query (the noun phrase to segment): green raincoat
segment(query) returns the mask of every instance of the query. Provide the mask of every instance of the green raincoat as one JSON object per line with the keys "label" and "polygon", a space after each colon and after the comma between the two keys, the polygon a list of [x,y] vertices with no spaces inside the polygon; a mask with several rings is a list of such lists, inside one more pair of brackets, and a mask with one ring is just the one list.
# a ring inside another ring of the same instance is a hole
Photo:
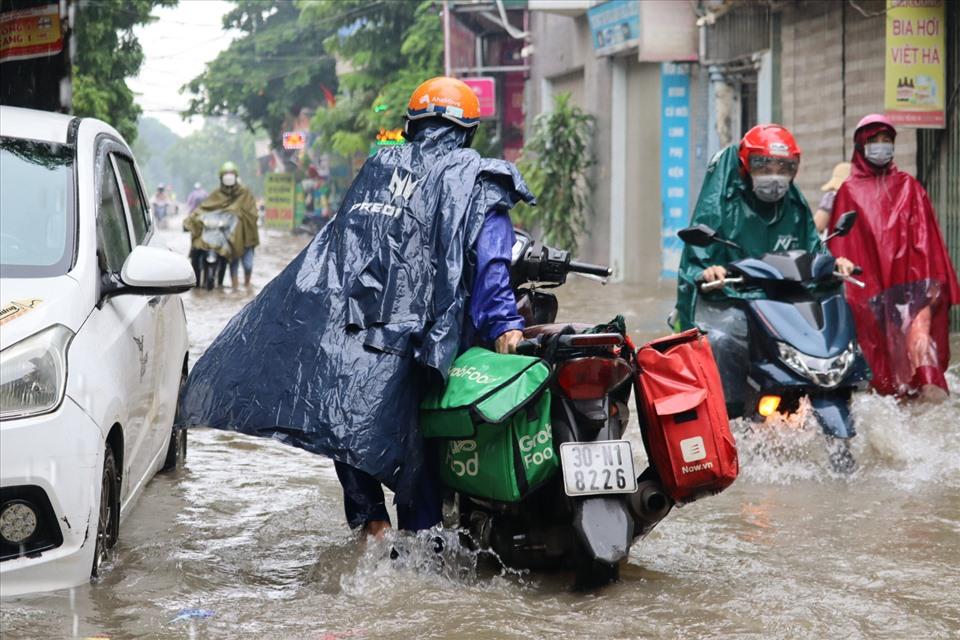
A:
{"label": "green raincoat", "polygon": [[721,243],[714,243],[706,247],[685,245],[679,266],[677,304],[679,331],[692,328],[698,294],[716,300],[732,297],[750,297],[751,293],[727,287],[722,291],[700,294],[696,282],[707,267],[715,265],[725,266],[731,262],[746,257],[758,257],[765,253],[800,249],[812,252],[825,251],[816,231],[810,207],[794,183],[783,199],[775,203],[765,203],[756,198],[748,182],[739,175],[738,145],[731,145],[717,154],[709,165],[690,224],[705,224],[718,231],[719,236],[737,243],[744,249],[742,253]]}
{"label": "green raincoat", "polygon": [[183,222],[184,230],[191,233],[192,249],[207,249],[201,238],[202,226],[200,216],[206,212],[223,210],[235,213],[238,219],[238,223],[230,240],[235,255],[226,257],[230,259],[240,258],[246,248],[255,247],[259,245],[259,234],[257,225],[258,217],[256,202],[252,192],[244,186],[239,184],[232,187],[222,187],[212,192]]}

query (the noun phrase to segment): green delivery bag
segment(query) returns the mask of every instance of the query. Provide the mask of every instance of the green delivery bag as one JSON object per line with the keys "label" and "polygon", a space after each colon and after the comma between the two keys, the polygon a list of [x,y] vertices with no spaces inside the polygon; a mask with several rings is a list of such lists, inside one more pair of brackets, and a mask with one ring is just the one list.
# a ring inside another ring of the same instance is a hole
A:
{"label": "green delivery bag", "polygon": [[424,437],[445,439],[439,445],[439,465],[441,478],[445,485],[476,497],[511,502],[519,501],[528,491],[549,479],[560,466],[554,449],[550,418],[549,365],[539,358],[516,355],[504,355],[474,346],[458,358],[451,368],[447,388],[428,394],[421,405],[421,429]]}

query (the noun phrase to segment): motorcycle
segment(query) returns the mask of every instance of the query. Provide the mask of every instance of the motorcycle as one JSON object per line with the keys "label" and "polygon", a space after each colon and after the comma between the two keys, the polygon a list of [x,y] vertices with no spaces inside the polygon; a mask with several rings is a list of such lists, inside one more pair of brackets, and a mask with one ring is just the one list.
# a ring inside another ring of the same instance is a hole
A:
{"label": "motorcycle", "polygon": [[237,217],[229,211],[214,211],[201,214],[201,220],[203,227],[201,239],[206,248],[200,250],[196,258],[200,264],[195,265],[198,275],[198,286],[210,290],[222,284],[229,261],[224,257],[223,253],[232,254],[230,239],[238,222]]}
{"label": "motorcycle", "polygon": [[[699,285],[701,291],[715,291],[730,287],[752,293],[749,298],[730,298],[746,315],[749,332],[749,370],[744,408],[745,417],[758,422],[774,413],[791,414],[797,412],[802,397],[807,397],[827,439],[831,465],[839,472],[851,472],[856,466],[848,443],[856,434],[849,407],[852,391],[865,389],[871,378],[870,370],[857,342],[852,314],[843,294],[844,281],[863,288],[864,283],[852,276],[846,276],[836,271],[836,260],[828,254],[814,254],[800,250],[764,254],[757,258],[747,257],[726,265],[728,277]],[[718,235],[715,230],[705,225],[698,225],[678,231],[678,235],[685,243],[701,247],[718,242],[742,252],[739,245]],[[848,234],[856,219],[856,211],[843,214],[827,239]],[[725,355],[719,352],[716,359],[721,360]]]}
{"label": "motorcycle", "polygon": [[163,229],[167,227],[167,219],[175,216],[179,210],[175,203],[168,201],[152,201],[152,209],[159,228]]}
{"label": "motorcycle", "polygon": [[516,353],[541,357],[551,365],[551,422],[553,442],[560,458],[560,471],[517,502],[500,502],[463,494],[446,487],[443,505],[443,526],[462,530],[468,545],[494,551],[503,565],[515,568],[544,569],[573,569],[579,587],[592,587],[618,579],[620,562],[626,558],[633,543],[650,532],[674,506],[652,468],[636,474],[630,442],[623,438],[629,419],[628,401],[638,373],[633,348],[624,332],[604,329],[602,333],[586,333],[590,325],[554,323],[558,309],[557,297],[543,290],[563,285],[571,273],[604,280],[612,272],[606,267],[572,261],[570,253],[545,246],[518,229],[511,267],[511,282],[519,311],[528,324]]}

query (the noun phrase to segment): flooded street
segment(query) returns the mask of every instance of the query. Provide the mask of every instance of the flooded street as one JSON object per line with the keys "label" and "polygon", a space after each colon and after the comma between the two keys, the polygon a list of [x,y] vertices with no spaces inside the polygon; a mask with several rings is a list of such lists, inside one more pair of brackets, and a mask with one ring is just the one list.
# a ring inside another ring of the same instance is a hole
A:
{"label": "flooded street", "polygon": [[[154,478],[123,526],[116,551],[100,582],[76,589],[4,601],[0,621],[3,638],[468,638],[956,638],[960,631],[960,342],[954,340],[954,365],[948,376],[953,394],[945,405],[905,405],[868,393],[854,399],[859,434],[852,445],[860,467],[851,478],[829,472],[822,436],[812,424],[773,424],[752,430],[736,425],[742,474],[725,493],[673,511],[647,538],[634,547],[620,582],[593,594],[571,593],[571,576],[503,573],[451,549],[440,566],[427,545],[411,539],[396,543],[408,549],[399,562],[389,560],[389,543],[362,544],[344,523],[340,490],[330,461],[268,440],[201,429],[191,431],[186,468]],[[560,319],[600,323],[622,312],[637,343],[663,334],[673,292],[575,280],[560,291]],[[253,291],[191,292],[185,296],[193,362],[232,316],[291,259],[307,240],[267,232],[257,255]],[[170,246],[186,253],[187,237],[173,230],[162,232]],[[634,451],[642,451],[634,419]]]}

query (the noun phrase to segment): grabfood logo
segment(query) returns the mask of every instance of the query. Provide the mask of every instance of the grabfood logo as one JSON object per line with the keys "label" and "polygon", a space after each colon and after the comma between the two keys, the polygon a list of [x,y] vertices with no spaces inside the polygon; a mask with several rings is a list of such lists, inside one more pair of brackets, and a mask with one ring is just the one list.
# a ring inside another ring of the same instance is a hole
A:
{"label": "grabfood logo", "polygon": [[417,180],[410,174],[404,174],[395,168],[388,187],[391,199],[390,203],[364,201],[352,205],[349,212],[356,211],[383,215],[397,218],[402,212],[404,203],[411,198],[422,179]]}
{"label": "grabfood logo", "polygon": [[477,384],[487,385],[499,381],[498,377],[491,376],[471,366],[469,367],[454,367],[450,369],[449,376],[452,378],[464,378]]}

